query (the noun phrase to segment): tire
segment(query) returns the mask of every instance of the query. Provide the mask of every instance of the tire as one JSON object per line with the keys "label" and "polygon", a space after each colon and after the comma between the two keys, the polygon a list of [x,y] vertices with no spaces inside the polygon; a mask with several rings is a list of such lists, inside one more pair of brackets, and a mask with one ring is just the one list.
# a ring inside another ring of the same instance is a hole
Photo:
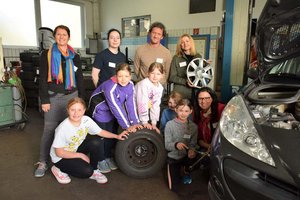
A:
{"label": "tire", "polygon": [[24,80],[23,82],[22,80],[22,85],[25,90],[38,90],[39,88],[38,81],[37,83],[33,81],[28,81]]}
{"label": "tire", "polygon": [[21,52],[20,55],[20,60],[23,62],[32,62],[33,61],[32,56],[36,55],[40,55],[39,54],[38,52]]}
{"label": "tire", "polygon": [[40,66],[40,55],[33,55],[32,58],[32,62],[33,66]]}
{"label": "tire", "polygon": [[23,71],[32,72],[34,72],[34,68],[32,63],[30,62],[22,62],[21,66]]}
{"label": "tire", "polygon": [[34,72],[25,71],[21,71],[20,74],[20,78],[23,82],[25,80],[28,81],[33,81],[34,82],[36,75]]}
{"label": "tire", "polygon": [[143,129],[138,131],[135,133],[130,133],[127,139],[123,141],[118,141],[115,152],[115,158],[118,165],[121,171],[127,175],[136,178],[148,178],[156,174],[162,168],[165,163],[166,157],[166,152],[164,146],[163,137],[159,134],[152,130],[147,129]]}
{"label": "tire", "polygon": [[94,92],[95,88],[92,78],[88,77],[84,77],[83,82],[84,80],[84,84],[85,90],[93,90]]}

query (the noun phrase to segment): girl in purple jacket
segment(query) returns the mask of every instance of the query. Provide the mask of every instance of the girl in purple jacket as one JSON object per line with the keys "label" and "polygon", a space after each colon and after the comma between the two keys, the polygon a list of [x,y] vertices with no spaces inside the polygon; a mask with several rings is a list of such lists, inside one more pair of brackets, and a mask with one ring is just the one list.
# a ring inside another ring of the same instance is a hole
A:
{"label": "girl in purple jacket", "polygon": [[[129,132],[134,132],[138,129],[140,129],[143,127],[138,123],[140,122],[136,111],[136,106],[134,96],[134,85],[131,79],[131,71],[130,66],[126,63],[122,63],[117,66],[116,75],[112,77],[108,80],[104,82],[95,90],[91,96],[89,104],[89,109],[91,113],[92,117],[102,129],[109,131],[113,133],[117,134],[118,125],[120,125],[123,130],[127,130]],[[104,150],[106,159],[98,163],[98,167],[102,173],[107,173],[113,170],[118,169],[112,157],[112,150],[116,144],[116,140],[104,138]]]}

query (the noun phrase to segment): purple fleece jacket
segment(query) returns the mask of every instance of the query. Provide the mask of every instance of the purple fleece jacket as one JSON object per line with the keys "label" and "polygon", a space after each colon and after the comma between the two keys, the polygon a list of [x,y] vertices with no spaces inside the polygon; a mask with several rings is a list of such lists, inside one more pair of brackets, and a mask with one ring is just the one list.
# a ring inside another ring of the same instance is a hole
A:
{"label": "purple fleece jacket", "polygon": [[134,125],[139,123],[139,120],[137,114],[135,101],[134,96],[134,85],[131,80],[128,85],[122,86],[117,83],[115,75],[108,80],[99,85],[97,89],[93,92],[92,97],[102,92],[105,96],[105,100],[98,104],[95,108],[93,112],[93,117],[96,121],[101,122],[107,122],[111,121],[115,117],[119,124],[123,129],[127,129],[129,126]]}

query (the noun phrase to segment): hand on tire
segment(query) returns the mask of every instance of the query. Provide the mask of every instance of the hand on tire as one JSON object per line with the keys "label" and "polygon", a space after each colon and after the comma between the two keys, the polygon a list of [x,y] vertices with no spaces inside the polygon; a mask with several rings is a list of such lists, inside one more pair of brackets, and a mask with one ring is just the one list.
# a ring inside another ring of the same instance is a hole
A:
{"label": "hand on tire", "polygon": [[129,135],[128,131],[124,131],[118,135],[117,138],[119,140],[124,140],[128,138],[128,133]]}
{"label": "hand on tire", "polygon": [[145,129],[146,128],[150,130],[155,130],[159,135],[160,133],[160,131],[155,124],[150,124],[148,123],[143,125]]}
{"label": "hand on tire", "polygon": [[136,132],[138,127],[135,125],[129,127],[125,130],[129,133]]}

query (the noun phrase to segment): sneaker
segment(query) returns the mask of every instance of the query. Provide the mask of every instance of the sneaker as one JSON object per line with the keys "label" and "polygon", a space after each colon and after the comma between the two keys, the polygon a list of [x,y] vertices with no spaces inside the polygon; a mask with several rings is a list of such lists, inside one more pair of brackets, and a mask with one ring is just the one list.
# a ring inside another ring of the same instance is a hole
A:
{"label": "sneaker", "polygon": [[111,172],[110,166],[109,168],[107,161],[106,163],[106,160],[101,160],[103,161],[99,161],[97,166],[101,173],[107,173]]}
{"label": "sneaker", "polygon": [[99,169],[95,170],[94,169],[93,175],[90,177],[89,178],[93,180],[96,180],[97,182],[98,183],[103,184],[108,182],[108,180],[106,176],[101,173]]}
{"label": "sneaker", "polygon": [[108,158],[104,160],[106,161],[108,165],[111,170],[115,170],[118,169],[118,168],[113,158]]}
{"label": "sneaker", "polygon": [[183,178],[183,183],[187,185],[187,184],[191,184],[192,183],[192,179],[190,175],[188,174],[186,175],[184,175]]}
{"label": "sneaker", "polygon": [[51,168],[51,170],[53,174],[59,183],[63,184],[67,184],[71,182],[71,180],[69,176],[68,175],[68,174],[61,172],[60,169],[53,165]]}
{"label": "sneaker", "polygon": [[48,168],[47,164],[45,163],[47,162],[39,162],[34,165],[38,165],[37,169],[35,170],[34,175],[36,177],[42,177],[44,176],[46,171]]}

